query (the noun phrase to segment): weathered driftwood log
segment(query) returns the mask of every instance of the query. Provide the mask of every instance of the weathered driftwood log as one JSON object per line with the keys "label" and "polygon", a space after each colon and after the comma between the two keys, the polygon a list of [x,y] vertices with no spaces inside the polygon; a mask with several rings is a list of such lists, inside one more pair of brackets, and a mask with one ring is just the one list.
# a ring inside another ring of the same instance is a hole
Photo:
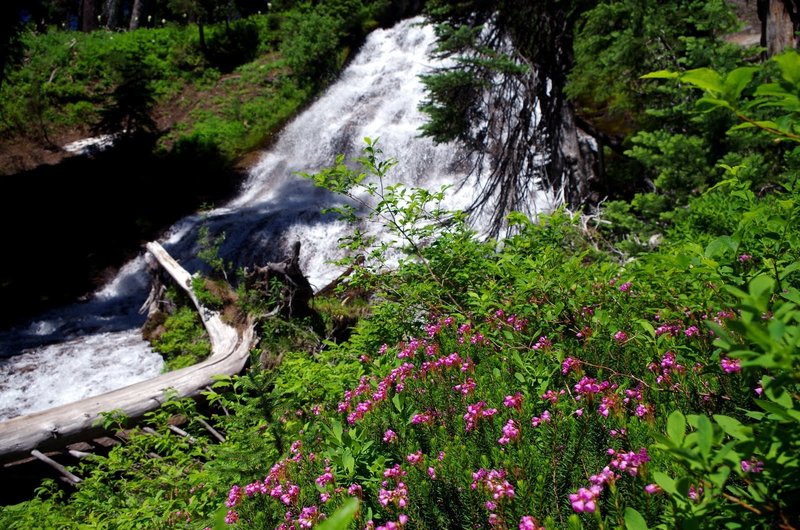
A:
{"label": "weathered driftwood log", "polygon": [[254,339],[254,324],[250,321],[238,330],[223,322],[218,314],[201,306],[191,288],[191,276],[157,243],[147,243],[147,249],[188,294],[199,311],[209,335],[212,346],[212,352],[208,359],[189,367],[166,373],[149,380],[135,384],[110,392],[44,411],[14,418],[0,423],[0,461],[7,461],[29,455],[33,449],[43,450],[60,448],[70,443],[98,436],[105,430],[97,423],[102,418],[101,413],[117,410],[129,418],[138,418],[158,407],[171,396],[183,397],[196,395],[213,382],[213,377],[222,374],[232,375],[242,371]]}

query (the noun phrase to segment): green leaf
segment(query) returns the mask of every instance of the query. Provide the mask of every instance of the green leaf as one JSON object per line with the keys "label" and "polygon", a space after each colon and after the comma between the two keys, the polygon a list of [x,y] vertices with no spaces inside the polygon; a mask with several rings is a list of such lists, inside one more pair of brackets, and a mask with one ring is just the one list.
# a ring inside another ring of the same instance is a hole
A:
{"label": "green leaf", "polygon": [[706,458],[710,457],[711,453],[711,448],[713,444],[713,427],[707,416],[699,416],[697,419],[698,446],[702,455]]}
{"label": "green leaf", "polygon": [[335,438],[340,444],[342,443],[343,427],[341,423],[337,420],[332,420],[331,425],[331,430]]}
{"label": "green leaf", "polygon": [[800,85],[800,55],[794,50],[789,50],[773,57],[773,59],[779,66],[782,75],[785,80],[796,87],[796,86]]}
{"label": "green leaf", "polygon": [[723,257],[727,251],[736,251],[737,245],[731,237],[726,235],[717,238],[709,243],[706,248],[704,254],[705,257],[715,259]]}
{"label": "green leaf", "polygon": [[392,400],[391,400],[395,407],[398,412],[402,413],[403,409],[403,404],[402,399],[400,394],[395,394],[392,398]]}
{"label": "green leaf", "polygon": [[739,98],[743,90],[751,81],[755,73],[759,69],[756,67],[739,67],[730,72],[726,77],[725,82],[725,87],[726,97],[729,101]]}
{"label": "green leaf", "polygon": [[352,474],[354,470],[355,466],[355,460],[353,456],[349,450],[348,450],[343,453],[342,458],[342,465],[348,474]]}
{"label": "green leaf", "polygon": [[709,68],[698,68],[700,69],[689,70],[681,76],[681,81],[685,82],[709,92],[713,96],[718,96],[723,92],[724,88],[723,80],[719,73]]}
{"label": "green leaf", "polygon": [[666,492],[673,495],[678,494],[678,491],[676,485],[675,480],[664,473],[660,471],[654,471],[653,475],[655,483],[659,486]]}
{"label": "green leaf", "polygon": [[640,77],[643,79],[674,79],[680,77],[680,74],[677,72],[673,72],[666,70],[661,70],[646,74]]}
{"label": "green leaf", "polygon": [[723,415],[714,415],[713,418],[726,434],[740,440],[747,440],[751,437],[748,433],[750,429],[734,418]]}
{"label": "green leaf", "polygon": [[670,439],[679,447],[683,444],[684,436],[685,436],[686,422],[684,415],[679,410],[675,410],[670,415],[668,419],[667,429],[667,433]]}
{"label": "green leaf", "polygon": [[318,530],[346,530],[354,519],[360,505],[358,498],[352,497],[343,503],[343,505],[327,518],[315,527]]}
{"label": "green leaf", "polygon": [[624,514],[625,526],[627,530],[647,530],[648,527],[644,518],[638,511],[630,507],[626,507]]}
{"label": "green leaf", "polygon": [[639,325],[653,338],[655,338],[656,334],[654,329],[651,323],[646,320],[639,320]]}

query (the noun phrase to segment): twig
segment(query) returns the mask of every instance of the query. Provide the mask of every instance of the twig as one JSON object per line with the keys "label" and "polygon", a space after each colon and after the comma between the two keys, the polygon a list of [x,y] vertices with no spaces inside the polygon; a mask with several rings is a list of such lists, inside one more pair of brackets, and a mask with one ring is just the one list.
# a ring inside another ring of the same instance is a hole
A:
{"label": "twig", "polygon": [[69,482],[74,485],[80,484],[83,480],[70,472],[62,465],[35,449],[31,451],[31,455],[60,472],[65,478]]}

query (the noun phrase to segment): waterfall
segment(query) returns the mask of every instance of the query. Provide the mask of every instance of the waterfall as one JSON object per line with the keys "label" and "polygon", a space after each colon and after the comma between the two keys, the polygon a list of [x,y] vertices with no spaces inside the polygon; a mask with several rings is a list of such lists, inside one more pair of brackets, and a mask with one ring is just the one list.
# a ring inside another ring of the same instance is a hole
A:
{"label": "waterfall", "polygon": [[[277,141],[252,169],[237,198],[214,210],[189,216],[175,223],[160,242],[190,273],[204,266],[196,257],[198,230],[205,225],[212,237],[225,233],[219,254],[237,267],[283,260],[294,240],[302,243],[301,267],[315,288],[321,288],[342,272],[329,263],[341,256],[337,241],[352,231],[352,227],[320,211],[343,200],[300,176],[296,172],[313,172],[333,164],[338,153],[350,159],[360,156],[364,137],[376,138],[386,157],[395,157],[399,162],[387,176],[391,181],[433,190],[463,182],[468,170],[456,145],[436,144],[418,135],[424,118],[417,108],[424,95],[418,76],[434,66],[430,55],[434,42],[433,30],[417,18],[403,21],[392,28],[373,32],[334,85],[285,127]],[[44,314],[21,327],[0,333],[0,420],[60,405],[151,378],[162,370],[162,360],[140,337],[143,318],[137,311],[148,293],[148,280],[143,255],[126,265],[114,279],[95,293],[90,300]],[[468,184],[449,194],[444,206],[449,209],[464,209],[472,200],[475,187]]]}

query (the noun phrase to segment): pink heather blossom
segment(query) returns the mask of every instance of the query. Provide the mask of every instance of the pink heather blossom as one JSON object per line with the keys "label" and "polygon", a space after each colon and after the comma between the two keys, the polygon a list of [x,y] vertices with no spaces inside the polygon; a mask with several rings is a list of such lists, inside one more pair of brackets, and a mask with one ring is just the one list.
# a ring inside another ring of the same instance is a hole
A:
{"label": "pink heather blossom", "polygon": [[645,448],[641,448],[638,452],[617,453],[614,449],[608,449],[608,454],[613,456],[610,466],[627,473],[632,476],[636,476],[641,466],[651,460]]}
{"label": "pink heather blossom", "polygon": [[578,394],[585,395],[597,394],[605,390],[611,386],[610,382],[606,380],[599,383],[598,384],[596,379],[585,376],[574,386],[574,389]]}
{"label": "pink heather blossom", "polygon": [[764,462],[755,460],[755,458],[751,458],[750,460],[741,460],[741,468],[743,472],[750,473],[761,473],[764,468]]}
{"label": "pink heather blossom", "polygon": [[537,427],[541,424],[545,423],[549,423],[551,420],[551,416],[548,410],[545,410],[540,417],[533,417],[531,422],[533,427]]}
{"label": "pink heather blossom", "polygon": [[583,413],[584,412],[582,408],[578,408],[580,409],[576,409],[575,412],[574,412],[577,417],[582,417]]}
{"label": "pink heather blossom", "polygon": [[467,395],[473,392],[476,387],[476,381],[472,378],[467,378],[465,382],[457,385],[453,387],[454,390],[464,395]]}
{"label": "pink heather blossom", "polygon": [[703,495],[704,491],[704,490],[701,485],[700,487],[696,489],[694,485],[690,485],[688,495],[691,500],[696,501]]}
{"label": "pink heather blossom", "polygon": [[445,453],[444,451],[440,451],[437,458],[438,458],[439,461],[443,461],[445,457]]}
{"label": "pink heather blossom", "polygon": [[316,522],[320,519],[320,515],[316,506],[312,506],[308,507],[304,507],[298,517],[298,521],[300,528],[307,528],[309,529],[313,527],[315,522]]}
{"label": "pink heather blossom", "polygon": [[509,408],[513,408],[519,411],[522,408],[523,396],[520,392],[516,392],[514,396],[509,395],[505,396],[504,400],[503,402],[505,406]]}
{"label": "pink heather blossom", "polygon": [[398,482],[396,490],[390,490],[383,488],[379,489],[378,501],[382,506],[386,507],[390,504],[394,504],[397,508],[405,508],[408,502],[408,490],[406,485],[402,482]]}
{"label": "pink heather blossom", "polygon": [[693,325],[684,330],[685,337],[692,337],[696,335],[699,335],[700,331],[698,327]]}
{"label": "pink heather blossom", "polygon": [[681,329],[680,325],[670,324],[663,324],[656,328],[655,333],[657,337],[664,334],[668,334],[672,336],[676,336],[680,333]]}
{"label": "pink heather blossom", "polygon": [[388,468],[384,470],[383,476],[386,478],[391,478],[396,479],[401,478],[407,475],[407,472],[401,469],[400,464],[395,464],[392,468]]}
{"label": "pink heather blossom", "polygon": [[361,485],[354,483],[349,486],[347,491],[348,495],[355,496],[361,498],[362,494],[363,494],[363,490]]}
{"label": "pink heather blossom", "polygon": [[606,395],[602,398],[601,403],[598,408],[598,411],[602,416],[607,418],[609,415],[611,410],[615,407],[616,403],[616,394],[609,394],[611,395]]}
{"label": "pink heather blossom", "polygon": [[515,491],[512,485],[505,479],[506,473],[504,469],[496,470],[487,470],[482,468],[472,474],[473,478],[471,489],[475,490],[480,486],[482,489],[491,494],[492,501],[498,501],[504,498],[511,499],[515,497]]}
{"label": "pink heather blossom", "polygon": [[752,258],[752,256],[748,254],[744,253],[740,255],[739,254],[738,259],[740,263],[744,263],[751,260]]}
{"label": "pink heather blossom", "polygon": [[598,486],[602,486],[606,484],[610,484],[615,482],[619,478],[617,474],[612,471],[609,466],[606,466],[601,472],[595,475],[590,476],[589,480],[592,485]]}
{"label": "pink heather blossom", "polygon": [[520,432],[516,424],[513,419],[509,419],[502,429],[503,435],[497,442],[501,445],[505,445],[520,438]]}
{"label": "pink heather blossom", "polygon": [[327,503],[330,498],[330,493],[324,492],[322,493],[320,493],[320,503],[323,504]]}
{"label": "pink heather blossom", "polygon": [[644,488],[645,492],[651,495],[659,493],[663,491],[657,484],[652,483],[647,485]]}
{"label": "pink heather blossom", "polygon": [[614,339],[619,342],[623,342],[627,340],[628,338],[627,334],[623,331],[619,331],[614,334]]}
{"label": "pink heather blossom", "polygon": [[229,492],[228,498],[226,501],[225,505],[230,508],[235,507],[239,502],[242,497],[242,488],[237,485],[233,485]]}
{"label": "pink heather blossom", "polygon": [[333,482],[334,478],[332,471],[330,466],[326,466],[323,474],[316,478],[316,482],[321,488],[328,484]]}
{"label": "pink heather blossom", "polygon": [[434,480],[437,478],[436,475],[435,469],[432,467],[428,467],[427,470],[428,476],[429,474],[430,479]]}
{"label": "pink heather blossom", "polygon": [[497,506],[496,503],[495,503],[491,501],[487,501],[485,504],[485,508],[490,511],[492,511],[496,510]]}
{"label": "pink heather blossom", "polygon": [[559,396],[563,395],[567,392],[563,388],[557,393],[552,390],[548,390],[540,397],[544,400],[550,401],[554,405],[558,402]]}
{"label": "pink heather blossom", "polygon": [[754,392],[759,396],[761,396],[763,393],[763,389],[761,385],[758,385],[758,386],[754,388]]}
{"label": "pink heather blossom", "polygon": [[729,373],[736,373],[741,371],[740,360],[738,359],[731,359],[727,357],[723,357],[720,361],[721,366],[724,372]]}
{"label": "pink heather blossom", "polygon": [[465,427],[467,432],[468,432],[476,428],[478,419],[482,417],[491,417],[497,413],[497,409],[491,408],[484,408],[487,404],[483,401],[467,406],[467,412],[463,417],[466,423]]}
{"label": "pink heather blossom", "polygon": [[422,413],[420,414],[415,414],[412,418],[412,424],[418,425],[419,424],[428,424],[432,423],[433,419],[430,413]]}
{"label": "pink heather blossom", "polygon": [[422,455],[422,451],[420,450],[407,456],[406,459],[411,465],[414,465],[418,463],[422,460],[423,456]]}
{"label": "pink heather blossom", "polygon": [[518,526],[519,530],[545,530],[545,527],[538,525],[537,521],[531,516],[525,516],[522,517]]}
{"label": "pink heather blossom", "polygon": [[552,347],[552,343],[547,336],[541,336],[533,346],[532,348],[535,350],[539,350],[541,349],[546,350]]}
{"label": "pink heather blossom", "polygon": [[239,517],[238,513],[234,510],[228,510],[225,517],[224,522],[228,525],[234,524],[234,523],[238,522],[239,518]]}
{"label": "pink heather blossom", "polygon": [[580,488],[577,493],[569,495],[569,500],[574,511],[578,513],[594,513],[596,509],[596,501],[599,495],[602,491],[602,487],[598,486],[592,486],[588,489],[584,488]]}
{"label": "pink heather blossom", "polygon": [[384,443],[391,443],[397,440],[397,435],[393,430],[389,429],[387,429],[384,434],[383,439]]}
{"label": "pink heather blossom", "polygon": [[580,361],[577,359],[571,357],[567,357],[562,363],[562,374],[566,375],[571,371],[578,368],[580,365]]}
{"label": "pink heather blossom", "polygon": [[631,289],[632,285],[632,283],[630,282],[625,282],[619,286],[619,291],[623,292],[627,292]]}

